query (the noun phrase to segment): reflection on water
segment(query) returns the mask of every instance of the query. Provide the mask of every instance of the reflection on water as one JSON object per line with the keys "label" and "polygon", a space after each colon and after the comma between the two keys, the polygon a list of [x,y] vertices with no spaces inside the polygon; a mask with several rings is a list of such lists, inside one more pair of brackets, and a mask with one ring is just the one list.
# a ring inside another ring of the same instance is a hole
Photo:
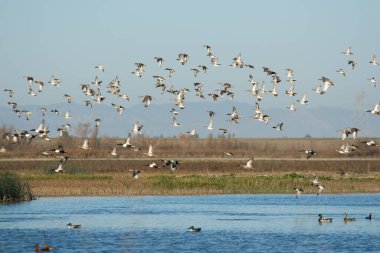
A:
{"label": "reflection on water", "polygon": [[[41,198],[32,202],[4,205],[0,205],[0,252],[33,252],[33,244],[47,242],[56,248],[55,252],[155,252],[159,251],[172,252],[191,252],[195,251],[210,252],[312,252],[349,252],[380,251],[380,194],[367,195],[359,194],[357,195],[303,195],[297,199],[292,195],[228,195],[206,196],[147,197],[81,197],[59,198]],[[333,223],[320,224],[316,221],[319,213],[333,218]],[[83,225],[80,230],[67,229],[65,225],[70,222]],[[355,222],[343,223],[343,212],[357,219]],[[201,233],[191,233],[186,230],[191,225],[203,228]],[[364,219],[371,211],[374,217],[371,221]]]}

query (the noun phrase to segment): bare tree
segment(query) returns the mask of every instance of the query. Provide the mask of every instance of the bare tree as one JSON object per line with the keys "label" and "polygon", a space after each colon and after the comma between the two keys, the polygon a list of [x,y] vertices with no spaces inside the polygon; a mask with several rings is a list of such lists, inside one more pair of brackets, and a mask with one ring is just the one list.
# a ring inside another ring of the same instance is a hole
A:
{"label": "bare tree", "polygon": [[90,128],[90,123],[79,123],[75,130],[76,132],[76,136],[80,138],[86,138],[88,134],[91,129]]}

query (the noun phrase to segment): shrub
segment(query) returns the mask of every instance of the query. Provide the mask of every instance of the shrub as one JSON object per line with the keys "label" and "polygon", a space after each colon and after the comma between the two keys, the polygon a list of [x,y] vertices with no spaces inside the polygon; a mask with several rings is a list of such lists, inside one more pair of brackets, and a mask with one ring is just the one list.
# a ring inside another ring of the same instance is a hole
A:
{"label": "shrub", "polygon": [[0,173],[0,197],[2,202],[19,201],[28,201],[33,199],[33,196],[29,187],[28,183],[22,180],[19,176],[14,173],[8,172],[4,172]]}

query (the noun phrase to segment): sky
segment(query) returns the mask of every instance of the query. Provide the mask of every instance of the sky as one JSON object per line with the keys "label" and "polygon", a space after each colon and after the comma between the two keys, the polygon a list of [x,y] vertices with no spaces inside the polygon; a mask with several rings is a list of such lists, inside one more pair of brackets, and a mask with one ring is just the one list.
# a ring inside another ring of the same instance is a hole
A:
{"label": "sky", "polygon": [[[261,104],[267,108],[287,106],[307,93],[310,107],[339,107],[351,109],[361,108],[370,109],[380,100],[378,87],[374,88],[367,79],[372,76],[380,79],[380,66],[372,66],[369,62],[374,54],[380,54],[378,11],[380,7],[380,1],[332,1],[328,0],[314,1],[295,0],[291,1],[200,1],[75,1],[29,1],[3,0],[0,9],[0,102],[4,107],[9,99],[3,88],[15,89],[15,95],[12,99],[22,105],[46,105],[65,101],[63,94],[70,94],[78,105],[88,98],[80,91],[80,84],[89,83],[97,76],[103,81],[102,91],[107,97],[105,104],[115,103],[123,104],[127,107],[141,102],[139,96],[153,95],[153,104],[168,103],[172,97],[168,94],[160,95],[160,90],[154,87],[153,75],[165,76],[167,85],[173,84],[177,88],[193,88],[193,82],[203,82],[206,95],[221,87],[216,83],[227,82],[232,83],[235,94],[234,100],[254,104],[257,100],[246,91],[252,86],[248,81],[250,73],[258,82],[271,80],[261,69],[265,66],[275,70],[282,79],[279,88],[281,95],[276,98],[268,94]],[[28,96],[28,86],[24,76],[30,75],[47,83],[53,74],[62,81],[59,89],[49,86],[35,97]],[[104,88],[117,75],[121,83],[121,90],[130,96],[130,102],[109,96]],[[285,74],[285,68],[293,68],[296,81],[297,97],[284,96],[285,91],[289,86]],[[318,79],[324,76],[330,78],[335,84],[325,95],[315,94],[311,89],[322,83]],[[240,52],[245,63],[253,65],[255,69],[235,69],[229,66]],[[213,53],[219,57],[220,67],[211,66],[204,44],[211,45]],[[145,72],[140,79],[132,74],[136,61],[146,64]],[[200,74],[195,78],[189,69],[206,64],[209,68],[207,74]],[[179,53],[187,53],[190,57],[189,62],[182,66],[176,59]],[[160,69],[153,59],[158,55],[166,60]],[[164,67],[170,67],[176,70],[172,78],[168,78]],[[195,102],[201,100],[191,92],[185,100]],[[348,46],[354,53],[351,57],[341,54]],[[358,62],[353,71],[347,63],[350,58]],[[106,66],[104,74],[94,67],[99,64]],[[335,71],[342,67],[346,73],[345,78]]]}

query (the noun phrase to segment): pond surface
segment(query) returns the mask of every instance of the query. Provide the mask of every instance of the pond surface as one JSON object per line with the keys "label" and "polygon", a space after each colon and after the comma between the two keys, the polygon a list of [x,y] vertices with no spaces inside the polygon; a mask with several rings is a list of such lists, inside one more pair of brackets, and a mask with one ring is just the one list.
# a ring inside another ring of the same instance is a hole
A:
{"label": "pond surface", "polygon": [[[151,196],[133,197],[88,197],[42,198],[30,202],[5,205],[0,205],[0,252],[34,252],[33,244],[38,243],[42,245],[45,241],[55,248],[54,252],[372,252],[380,252],[380,194],[357,194],[353,195],[302,195],[297,199],[292,195],[231,195],[155,197]],[[332,218],[334,222],[320,224],[317,220],[319,213]],[[357,221],[345,223],[342,218],[345,211],[351,217],[355,217]],[[66,223],[82,224],[82,229],[66,229]],[[187,228],[192,225],[203,228],[200,233],[188,232]],[[370,212],[374,215],[372,220],[364,219]]]}

